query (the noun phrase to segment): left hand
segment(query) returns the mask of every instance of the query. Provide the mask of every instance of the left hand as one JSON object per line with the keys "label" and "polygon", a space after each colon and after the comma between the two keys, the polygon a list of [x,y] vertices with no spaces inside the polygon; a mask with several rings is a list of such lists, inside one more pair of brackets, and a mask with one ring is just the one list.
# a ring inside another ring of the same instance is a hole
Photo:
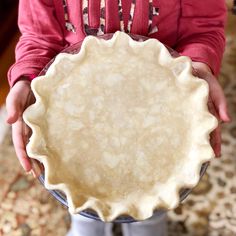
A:
{"label": "left hand", "polygon": [[210,112],[218,119],[219,123],[217,128],[211,133],[210,140],[213,149],[216,157],[220,157],[221,153],[221,123],[228,122],[231,120],[228,111],[226,99],[222,88],[215,76],[212,74],[211,70],[206,64],[199,62],[194,62],[192,63],[193,69],[193,74],[198,77],[205,80],[208,83],[209,87],[209,94],[208,107]]}
{"label": "left hand", "polygon": [[24,79],[18,81],[11,89],[8,95],[6,100],[7,114],[7,122],[12,125],[12,138],[17,157],[25,171],[29,173],[32,173],[34,177],[38,177],[43,170],[43,166],[39,162],[32,158],[29,158],[26,151],[26,144],[28,141],[30,133],[30,129],[26,125],[23,120],[22,115],[25,109],[35,101],[35,100],[30,87],[30,82]]}

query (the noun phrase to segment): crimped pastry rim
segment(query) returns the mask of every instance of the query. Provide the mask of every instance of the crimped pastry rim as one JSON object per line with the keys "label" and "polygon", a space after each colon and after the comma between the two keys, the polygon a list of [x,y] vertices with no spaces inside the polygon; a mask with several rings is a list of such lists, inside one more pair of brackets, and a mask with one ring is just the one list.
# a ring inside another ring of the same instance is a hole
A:
{"label": "crimped pastry rim", "polygon": [[[53,190],[57,189],[65,193],[67,197],[69,209],[71,213],[77,213],[86,209],[92,209],[96,211],[101,219],[105,221],[111,221],[121,215],[129,215],[138,220],[143,220],[150,217],[155,209],[160,207],[168,209],[172,209],[176,207],[179,203],[179,190],[184,187],[192,188],[198,183],[199,177],[200,169],[203,163],[212,159],[214,155],[212,150],[211,154],[201,159],[199,159],[199,163],[195,166],[195,179],[190,181],[181,180],[177,183],[175,183],[173,194],[173,198],[171,200],[172,204],[168,204],[158,201],[153,203],[153,207],[147,212],[139,211],[138,206],[133,214],[130,214],[129,202],[124,202],[117,204],[113,204],[114,210],[105,214],[101,208],[101,204],[98,199],[88,198],[83,205],[78,207],[74,206],[72,199],[70,191],[66,185],[62,183],[60,184],[51,184],[48,177],[49,169],[49,164],[47,160],[47,156],[39,155],[35,155],[35,152],[32,151],[32,145],[36,142],[35,139],[42,139],[35,134],[40,134],[39,128],[30,122],[30,111],[31,107],[25,111],[24,115],[24,119],[26,123],[32,130],[33,134],[27,147],[27,152],[29,156],[34,158],[42,162],[45,168],[45,187],[49,189]],[[114,34],[113,38],[107,41],[101,40],[98,42],[111,45],[121,38],[128,41],[131,48],[136,42],[124,33],[118,32]],[[32,89],[34,94],[36,98],[36,102],[33,107],[40,107],[41,97],[37,92],[35,87],[38,80],[43,79],[40,77],[32,82]],[[164,58],[164,63],[169,60],[174,60],[170,55],[167,50],[160,42],[156,41],[160,48],[160,54],[164,55],[167,58]],[[216,119],[209,114],[212,118],[208,129],[206,129],[204,138],[207,140],[209,139],[209,133],[216,127],[217,123]],[[185,69],[184,72],[188,76],[192,77],[191,70],[191,64],[190,60],[185,57],[181,57],[180,60],[188,61],[189,68]],[[81,50],[83,52],[84,48],[86,47],[86,43],[92,40],[100,40],[90,36],[84,39]],[[52,68],[43,78],[48,76],[50,77],[50,73],[54,73]],[[57,57],[53,64],[56,64],[60,62],[60,57]],[[61,54],[62,57],[70,58],[70,55],[65,55]],[[206,90],[207,85],[205,81],[201,81],[204,85]],[[145,41],[146,44],[152,41],[152,44],[154,39],[149,40],[151,41]],[[202,102],[207,103],[207,96]],[[204,112],[208,112],[206,109]],[[81,52],[77,55],[81,54]]]}

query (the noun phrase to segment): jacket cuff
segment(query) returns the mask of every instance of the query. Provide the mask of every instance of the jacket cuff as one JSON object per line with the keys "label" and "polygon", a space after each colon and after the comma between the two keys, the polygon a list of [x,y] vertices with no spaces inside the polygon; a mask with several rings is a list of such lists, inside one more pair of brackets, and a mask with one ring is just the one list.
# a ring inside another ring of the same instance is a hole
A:
{"label": "jacket cuff", "polygon": [[45,58],[44,59],[36,60],[26,60],[18,62],[17,62],[11,66],[8,72],[8,80],[10,87],[13,87],[14,84],[23,77],[28,77],[26,78],[30,81],[37,77],[38,75],[45,66],[49,61],[49,59]]}
{"label": "jacket cuff", "polygon": [[193,43],[195,44],[189,44],[183,47],[177,48],[176,49],[177,52],[181,55],[190,57],[192,61],[201,62],[207,64],[211,69],[213,74],[216,76],[219,74],[220,70],[221,62],[221,58],[219,58],[219,55],[211,48],[205,45],[199,43],[199,44]]}

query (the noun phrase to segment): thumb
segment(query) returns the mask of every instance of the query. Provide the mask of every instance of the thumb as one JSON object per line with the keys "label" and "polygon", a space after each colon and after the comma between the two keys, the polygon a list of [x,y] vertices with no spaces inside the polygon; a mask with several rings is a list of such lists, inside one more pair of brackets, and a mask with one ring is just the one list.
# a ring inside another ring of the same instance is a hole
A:
{"label": "thumb", "polygon": [[218,82],[214,77],[211,82],[211,86],[209,86],[211,97],[215,107],[218,113],[218,115],[221,121],[226,122],[230,122],[231,119],[228,113],[228,110],[226,98],[222,89],[222,88]]}
{"label": "thumb", "polygon": [[221,104],[219,106],[219,115],[222,121],[225,122],[230,122],[231,120],[231,118],[228,112],[227,104],[225,103]]}
{"label": "thumb", "polygon": [[6,103],[7,115],[6,122],[10,124],[11,124],[15,123],[22,114],[24,110],[26,105],[27,99],[29,97],[30,91],[30,82],[25,80],[20,80],[12,87],[6,99]]}
{"label": "thumb", "polygon": [[6,121],[7,123],[11,124],[15,123],[18,119],[22,112],[20,108],[20,101],[17,97],[13,90],[11,90],[8,95],[6,101],[7,116]]}

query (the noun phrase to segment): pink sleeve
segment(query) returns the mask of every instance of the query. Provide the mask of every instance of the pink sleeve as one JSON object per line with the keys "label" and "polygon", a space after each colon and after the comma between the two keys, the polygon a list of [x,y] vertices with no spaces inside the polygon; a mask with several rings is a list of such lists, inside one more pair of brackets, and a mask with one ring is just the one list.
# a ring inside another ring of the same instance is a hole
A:
{"label": "pink sleeve", "polygon": [[179,22],[179,27],[177,44],[175,49],[181,54],[190,57],[194,61],[202,62],[207,64],[212,70],[215,75],[219,75],[218,74],[220,70],[221,62],[224,50],[225,44],[224,28],[226,19],[226,11],[225,0],[208,0],[202,1],[182,0],[181,3],[182,10],[181,15]]}
{"label": "pink sleeve", "polygon": [[13,86],[16,81],[23,75],[37,75],[46,64],[59,52],[63,49],[65,43],[63,37],[62,30],[55,16],[55,11],[53,1],[43,0],[19,0],[19,13],[18,22],[19,28],[22,34],[16,47],[16,61],[9,70],[8,74],[8,78],[10,86]]}

